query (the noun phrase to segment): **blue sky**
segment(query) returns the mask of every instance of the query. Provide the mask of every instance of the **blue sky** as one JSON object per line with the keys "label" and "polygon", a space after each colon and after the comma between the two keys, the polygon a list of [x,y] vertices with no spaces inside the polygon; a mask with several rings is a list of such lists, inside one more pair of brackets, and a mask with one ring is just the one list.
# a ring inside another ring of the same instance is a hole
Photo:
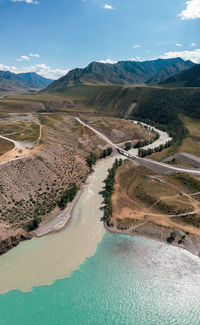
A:
{"label": "blue sky", "polygon": [[0,0],[0,36],[1,40],[0,55],[0,69],[18,72],[35,71],[47,77],[56,78],[66,73],[69,69],[86,66],[92,61],[99,61],[111,63],[121,60],[147,60],[160,57],[165,58],[180,56],[186,59],[190,59],[196,62],[200,62],[200,0],[95,0]]}

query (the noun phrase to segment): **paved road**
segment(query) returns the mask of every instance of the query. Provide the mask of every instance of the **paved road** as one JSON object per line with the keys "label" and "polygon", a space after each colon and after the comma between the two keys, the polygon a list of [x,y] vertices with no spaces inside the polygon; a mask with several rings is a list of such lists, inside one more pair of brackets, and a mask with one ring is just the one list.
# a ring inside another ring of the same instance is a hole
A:
{"label": "paved road", "polygon": [[92,131],[100,138],[106,142],[111,146],[119,151],[119,153],[131,159],[135,159],[148,162],[149,163],[162,167],[166,169],[166,168],[172,171],[186,173],[188,173],[200,176],[200,171],[199,169],[181,168],[174,166],[169,165],[165,163],[159,162],[154,160],[150,160],[145,158],[138,157],[138,155],[136,154],[130,153],[121,148],[116,145],[104,135],[92,127],[83,122],[80,118],[76,117],[75,119],[81,124],[83,125]]}

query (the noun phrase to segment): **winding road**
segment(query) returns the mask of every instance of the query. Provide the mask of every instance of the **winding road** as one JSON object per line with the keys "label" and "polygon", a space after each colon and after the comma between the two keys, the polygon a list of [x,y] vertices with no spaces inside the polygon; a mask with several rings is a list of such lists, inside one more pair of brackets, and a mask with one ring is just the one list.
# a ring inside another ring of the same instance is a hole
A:
{"label": "winding road", "polygon": [[[126,151],[115,144],[104,135],[103,134],[92,127],[83,122],[80,118],[76,117],[75,119],[81,124],[89,129],[95,133],[96,135],[107,143],[114,148],[118,150],[119,153],[127,157],[128,158],[135,160],[136,159],[139,161],[144,161],[152,164],[158,166],[162,167],[171,171],[185,173],[193,174],[199,176],[200,176],[200,171],[199,169],[183,168],[178,167],[169,165],[165,163],[160,162],[153,160],[148,159],[139,157],[137,153],[139,152],[136,149],[134,154]],[[165,142],[162,144],[165,144],[166,140]]]}

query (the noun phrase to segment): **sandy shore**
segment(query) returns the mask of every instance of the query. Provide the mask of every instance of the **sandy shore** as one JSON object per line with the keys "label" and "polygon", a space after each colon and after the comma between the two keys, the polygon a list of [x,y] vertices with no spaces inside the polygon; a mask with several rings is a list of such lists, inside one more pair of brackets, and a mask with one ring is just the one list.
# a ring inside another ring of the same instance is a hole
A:
{"label": "sandy shore", "polygon": [[72,216],[72,213],[75,206],[84,190],[85,186],[84,184],[81,189],[78,192],[75,198],[72,202],[67,205],[66,209],[65,209],[55,217],[51,220],[46,220],[40,224],[40,225],[36,231],[34,231],[34,236],[39,237],[41,237],[54,232],[57,232],[63,229],[67,224]]}

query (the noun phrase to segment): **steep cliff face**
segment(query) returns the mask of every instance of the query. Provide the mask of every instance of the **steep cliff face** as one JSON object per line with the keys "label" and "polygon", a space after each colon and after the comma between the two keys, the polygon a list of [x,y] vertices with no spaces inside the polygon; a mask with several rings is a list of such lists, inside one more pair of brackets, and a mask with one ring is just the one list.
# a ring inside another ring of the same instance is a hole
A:
{"label": "steep cliff face", "polygon": [[21,242],[32,238],[32,235],[21,229],[19,229],[15,231],[13,230],[5,232],[3,231],[0,232],[0,255],[4,254],[5,253],[10,249],[16,246]]}

